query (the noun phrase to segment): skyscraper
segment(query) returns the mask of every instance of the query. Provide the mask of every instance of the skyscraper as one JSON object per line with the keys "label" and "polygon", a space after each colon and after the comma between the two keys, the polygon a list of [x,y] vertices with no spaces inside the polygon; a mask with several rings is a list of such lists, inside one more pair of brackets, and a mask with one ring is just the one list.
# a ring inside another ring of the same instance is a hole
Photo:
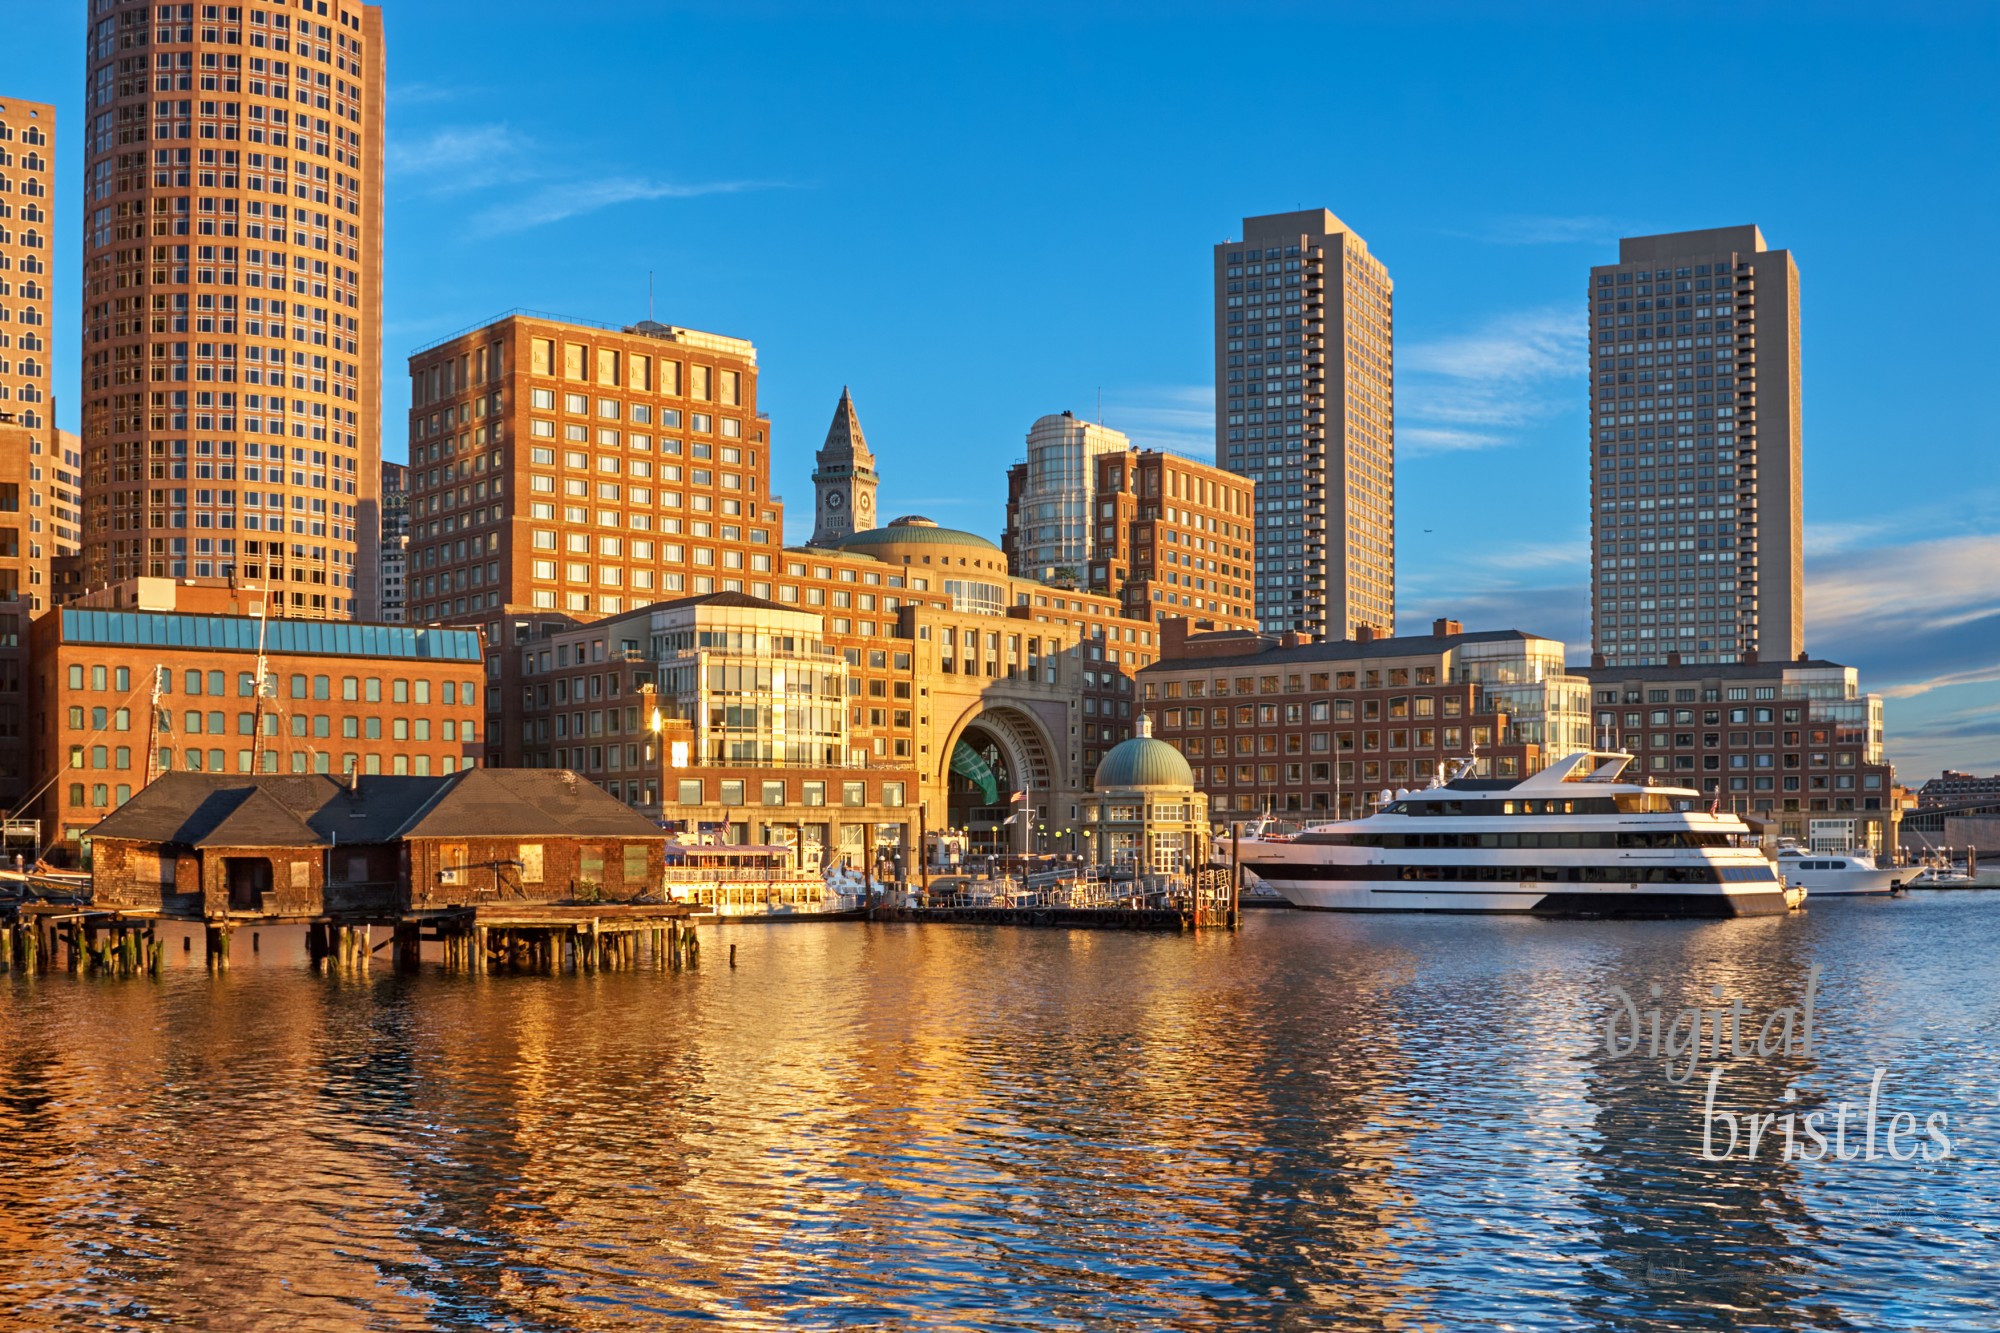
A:
{"label": "skyscraper", "polygon": [[1256,479],[1256,609],[1264,629],[1345,638],[1363,623],[1393,635],[1395,617],[1393,283],[1360,237],[1326,209],[1244,219],[1243,239],[1214,246],[1216,422],[1216,457],[1226,468]]}
{"label": "skyscraper", "polygon": [[237,6],[97,2],[87,29],[88,104],[82,337],[85,579],[93,585],[138,576],[237,577],[267,584],[289,616],[373,619],[378,600],[383,54],[380,8],[347,0],[274,0]]}
{"label": "skyscraper", "polygon": [[51,201],[53,196],[55,113],[48,105],[0,97],[0,314],[7,322],[0,325],[0,423],[42,433],[53,424],[48,402],[50,388],[49,323],[51,304],[48,264],[52,250]]}
{"label": "skyscraper", "polygon": [[1594,649],[1611,666],[1717,663],[1795,658],[1804,644],[1798,271],[1789,252],[1768,250],[1756,225],[1621,239],[1619,263],[1593,267],[1590,278]]}
{"label": "skyscraper", "polygon": [[1119,431],[1078,419],[1068,410],[1038,418],[1027,433],[1025,462],[1010,470],[1007,526],[1002,542],[1015,575],[1077,588],[1088,586],[1086,572],[1095,548],[1092,537],[1099,457],[1126,454],[1132,450],[1128,438]]}

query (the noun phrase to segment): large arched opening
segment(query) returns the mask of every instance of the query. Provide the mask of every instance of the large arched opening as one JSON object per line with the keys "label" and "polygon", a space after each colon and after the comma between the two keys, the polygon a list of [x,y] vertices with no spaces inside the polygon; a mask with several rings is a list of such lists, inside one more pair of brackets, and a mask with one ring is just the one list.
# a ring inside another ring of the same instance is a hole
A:
{"label": "large arched opening", "polygon": [[1039,724],[1025,711],[1003,707],[978,712],[959,730],[947,754],[944,777],[947,829],[964,838],[964,850],[971,855],[994,855],[1038,850],[1033,831],[1051,810],[1052,754]]}

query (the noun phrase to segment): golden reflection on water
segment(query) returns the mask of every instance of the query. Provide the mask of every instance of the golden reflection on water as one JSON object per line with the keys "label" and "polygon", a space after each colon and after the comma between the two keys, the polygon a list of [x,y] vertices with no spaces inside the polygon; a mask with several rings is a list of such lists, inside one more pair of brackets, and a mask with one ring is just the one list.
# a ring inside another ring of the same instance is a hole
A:
{"label": "golden reflection on water", "polygon": [[[1991,1055],[1991,964],[1996,938],[1984,915],[1912,902],[1749,922],[1636,924],[1258,915],[1235,937],[835,926],[732,927],[709,937],[699,970],[573,977],[313,976],[295,939],[272,931],[222,977],[182,953],[161,982],[0,977],[0,1327],[45,1327],[83,1308],[97,1327],[641,1329],[698,1317],[742,1327],[847,1325],[1456,1328],[1470,1325],[1812,1328],[1883,1313],[1867,1280],[1894,1287],[1922,1252],[1938,1309],[1948,1315],[1992,1247],[1993,1179],[1965,1166],[1902,1175],[1699,1159],[1699,1092],[1668,1087],[1650,1062],[1606,1056],[1599,1027],[1610,985],[1661,984],[1690,1003],[1717,982],[1758,1010],[1793,1001],[1810,963],[1827,965],[1820,1057],[1731,1065],[1730,1094],[1746,1107],[1889,1058],[1917,1107],[1972,1095],[1959,1061]],[[1909,1197],[1925,1198],[1936,1221],[1855,1243],[1855,1219],[1907,1217]],[[1959,1045],[1926,1041],[1941,1012]]]}

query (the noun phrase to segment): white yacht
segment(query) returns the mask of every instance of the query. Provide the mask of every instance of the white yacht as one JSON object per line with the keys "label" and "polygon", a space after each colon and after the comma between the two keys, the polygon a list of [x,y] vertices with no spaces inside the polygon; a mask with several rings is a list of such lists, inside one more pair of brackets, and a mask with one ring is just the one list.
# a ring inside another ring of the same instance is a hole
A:
{"label": "white yacht", "polygon": [[1340,911],[1419,911],[1639,917],[1722,917],[1784,913],[1788,905],[1778,873],[1740,817],[1714,811],[1695,790],[1652,786],[1623,777],[1630,754],[1585,750],[1519,781],[1471,778],[1472,760],[1462,761],[1450,780],[1423,790],[1399,793],[1368,818],[1310,826],[1290,838],[1245,842],[1240,849],[1244,865],[1297,907]]}
{"label": "white yacht", "polygon": [[1814,852],[1793,845],[1781,846],[1776,855],[1776,865],[1787,884],[1806,888],[1813,897],[1850,896],[1887,896],[1902,889],[1908,872],[1895,868],[1879,868],[1870,850],[1851,850],[1835,854]]}

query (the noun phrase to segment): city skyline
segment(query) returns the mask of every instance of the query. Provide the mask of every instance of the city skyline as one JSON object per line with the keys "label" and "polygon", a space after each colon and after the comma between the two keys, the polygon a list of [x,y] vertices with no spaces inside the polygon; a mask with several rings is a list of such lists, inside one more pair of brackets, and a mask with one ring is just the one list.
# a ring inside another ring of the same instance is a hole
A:
{"label": "city skyline", "polygon": [[[1421,623],[1433,613],[1563,636],[1577,657],[1588,650],[1587,405],[1576,275],[1615,256],[1616,236],[1759,221],[1810,270],[1803,305],[1808,650],[1861,666],[1869,686],[1891,694],[1890,749],[1907,774],[2000,765],[2000,695],[1991,684],[1995,617],[1976,576],[1993,561],[1994,486],[1970,389],[1972,341],[1952,337],[1947,300],[1976,299],[1995,277],[1977,253],[1947,283],[1893,292],[1880,279],[1880,245],[1977,212],[1993,187],[1970,173],[1937,172],[1992,95],[1952,75],[1966,29],[1939,22],[1866,33],[1878,60],[1936,66],[1918,152],[1895,111],[1865,122],[1839,99],[1840,82],[1806,70],[1774,77],[1731,114],[1764,114],[1792,148],[1784,171],[1727,196],[1686,190],[1725,154],[1721,138],[1678,144],[1614,189],[1574,151],[1506,173],[1472,149],[1565,126],[1597,150],[1647,136],[1575,121],[1588,89],[1552,89],[1479,113],[1498,120],[1441,149],[1405,129],[1385,142],[1390,160],[1307,170],[1274,150],[1248,150],[1228,182],[1175,176],[1159,141],[1187,131],[1211,101],[1176,110],[1132,83],[1137,71],[1192,51],[1205,24],[1177,13],[1141,27],[1102,87],[1035,111],[1009,147],[976,110],[958,104],[934,126],[905,125],[848,70],[838,88],[809,79],[777,99],[832,97],[840,129],[893,124],[905,150],[933,149],[967,130],[1008,169],[997,192],[931,151],[915,151],[926,217],[984,206],[1011,240],[971,282],[944,278],[952,249],[851,204],[882,184],[890,163],[813,132],[779,133],[762,109],[731,130],[726,153],[656,152],[495,115],[478,92],[526,51],[491,34],[462,47],[440,14],[384,12],[397,67],[426,79],[391,84],[385,414],[399,419],[398,359],[407,349],[519,303],[635,323],[653,270],[660,318],[756,340],[771,371],[775,483],[802,497],[828,400],[847,382],[867,405],[887,513],[919,511],[983,533],[1001,531],[997,479],[1035,417],[1069,407],[1090,417],[1101,384],[1105,421],[1143,447],[1199,448],[1212,417],[1207,287],[1198,250],[1236,232],[1240,217],[1290,206],[1330,207],[1360,231],[1398,280],[1399,617]],[[1542,41],[1548,69],[1643,35],[1660,54],[1710,52],[1722,29],[1597,18],[1585,27],[1469,21],[1507,42]],[[1414,91],[1463,80],[1445,115],[1495,85],[1468,57],[1444,51],[1423,79],[1373,74],[1352,92],[1377,132],[1424,124]],[[1032,161],[1040,172],[1094,170],[1108,198],[1052,227],[1009,192]],[[1090,317],[1059,328],[1018,284],[1028,271],[1099,271]],[[10,92],[56,103],[65,124],[80,124],[74,76],[3,62]],[[76,293],[59,286],[53,342],[64,424],[75,420]],[[764,37],[772,69],[790,75],[835,34],[806,17]],[[80,50],[81,10],[27,17],[17,49]],[[1883,497],[1881,449],[1928,448],[1935,472]],[[982,19],[992,51],[962,58],[961,75],[988,80],[1029,33]],[[1854,175],[1927,181],[1924,191],[1874,190],[1865,228],[1848,216]],[[1803,37],[1829,60],[1857,50],[1865,30],[1831,24]],[[1146,229],[1120,229],[1114,215],[1144,176],[1154,192]],[[875,57],[892,60],[949,40],[950,29],[923,24]],[[1154,129],[1122,165],[1103,156],[1109,136],[1138,128],[1142,109]],[[1866,392],[1885,366],[1926,391],[1915,400]],[[689,38],[742,31],[702,10],[675,17]],[[75,227],[59,221],[54,275],[78,271]],[[56,203],[75,198],[80,162],[62,154]],[[1619,113],[1664,134],[1674,117],[1634,104]],[[563,41],[602,41],[609,21],[591,13]],[[836,37],[854,59],[875,28],[860,20]],[[1087,48],[1102,20],[1069,18],[1065,31]],[[819,225],[805,238],[788,222],[804,207]],[[1275,115],[1293,94],[1255,93]],[[947,322],[951,340],[908,335]],[[796,498],[787,540],[804,538]]]}

